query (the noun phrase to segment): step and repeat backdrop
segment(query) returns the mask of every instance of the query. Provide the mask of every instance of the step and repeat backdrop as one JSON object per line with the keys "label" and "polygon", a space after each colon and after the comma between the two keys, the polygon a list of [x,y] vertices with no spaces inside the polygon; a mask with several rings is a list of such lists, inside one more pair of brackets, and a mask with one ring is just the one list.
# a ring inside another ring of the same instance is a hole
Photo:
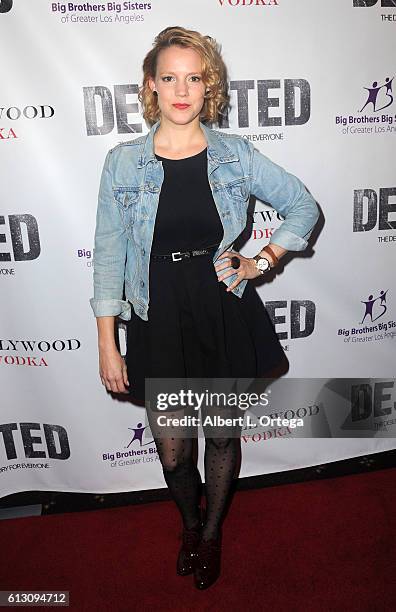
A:
{"label": "step and repeat backdrop", "polygon": [[[47,0],[0,0],[0,154],[1,158],[0,261],[1,318],[0,325],[0,495],[29,490],[113,492],[166,487],[144,408],[108,395],[99,378],[96,322],[88,300],[93,296],[93,244],[99,179],[107,150],[118,143],[148,133],[136,95],[142,76],[142,61],[159,30],[175,24],[211,35],[220,42],[229,73],[231,105],[227,123],[220,130],[246,137],[263,153],[301,179],[320,206],[321,217],[306,251],[292,254],[278,272],[256,288],[271,317],[291,366],[283,379],[296,379],[296,386],[278,412],[290,418],[304,417],[310,433],[303,437],[295,429],[281,425],[244,426],[241,437],[242,459],[240,477],[298,468],[395,448],[395,394],[396,286],[394,268],[396,241],[396,183],[395,160],[396,124],[395,76],[396,2],[385,0],[151,0],[147,2],[51,2]],[[256,201],[241,254],[256,255],[284,219],[267,203]],[[363,399],[348,416],[348,398],[357,384]],[[125,324],[119,324],[120,350],[125,351]],[[203,473],[203,442],[200,438],[199,467]]]}

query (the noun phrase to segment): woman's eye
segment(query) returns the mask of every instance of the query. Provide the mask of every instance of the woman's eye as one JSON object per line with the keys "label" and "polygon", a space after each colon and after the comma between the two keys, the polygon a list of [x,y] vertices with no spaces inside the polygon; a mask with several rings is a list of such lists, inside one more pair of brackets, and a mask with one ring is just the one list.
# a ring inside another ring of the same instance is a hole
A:
{"label": "woman's eye", "polygon": [[196,82],[200,80],[200,77],[198,76],[192,76],[192,79],[197,79],[197,81]]}
{"label": "woman's eye", "polygon": [[164,81],[168,81],[166,80],[173,78],[170,76],[166,76],[162,77],[163,82]]}

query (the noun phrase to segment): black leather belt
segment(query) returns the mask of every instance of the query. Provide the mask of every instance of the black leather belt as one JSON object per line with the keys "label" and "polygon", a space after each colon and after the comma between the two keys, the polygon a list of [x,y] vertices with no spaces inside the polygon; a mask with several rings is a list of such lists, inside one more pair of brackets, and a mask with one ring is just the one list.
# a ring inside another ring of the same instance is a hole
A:
{"label": "black leather belt", "polygon": [[201,249],[187,251],[183,252],[177,251],[179,252],[173,252],[170,254],[163,255],[155,254],[151,253],[151,258],[158,260],[177,262],[178,261],[201,255],[211,254],[218,248],[218,244]]}

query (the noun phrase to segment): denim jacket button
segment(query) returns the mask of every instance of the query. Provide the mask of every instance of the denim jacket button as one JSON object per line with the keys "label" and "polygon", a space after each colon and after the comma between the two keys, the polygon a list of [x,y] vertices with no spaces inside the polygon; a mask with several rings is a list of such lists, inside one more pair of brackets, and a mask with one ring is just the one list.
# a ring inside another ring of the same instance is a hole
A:
{"label": "denim jacket button", "polygon": [[142,255],[144,256],[145,254],[145,250],[143,247],[141,250]]}
{"label": "denim jacket button", "polygon": [[143,280],[142,279],[140,283],[142,288],[143,286],[144,288],[144,284],[145,284]]}

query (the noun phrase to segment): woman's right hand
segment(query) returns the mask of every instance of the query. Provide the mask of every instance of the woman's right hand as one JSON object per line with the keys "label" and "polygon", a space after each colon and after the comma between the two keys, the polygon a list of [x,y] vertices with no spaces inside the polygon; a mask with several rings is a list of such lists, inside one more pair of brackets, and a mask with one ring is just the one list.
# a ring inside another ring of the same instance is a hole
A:
{"label": "woman's right hand", "polygon": [[116,393],[129,393],[129,391],[125,386],[125,385],[129,386],[126,363],[115,346],[114,348],[99,349],[99,372],[102,383],[106,388],[109,391]]}

